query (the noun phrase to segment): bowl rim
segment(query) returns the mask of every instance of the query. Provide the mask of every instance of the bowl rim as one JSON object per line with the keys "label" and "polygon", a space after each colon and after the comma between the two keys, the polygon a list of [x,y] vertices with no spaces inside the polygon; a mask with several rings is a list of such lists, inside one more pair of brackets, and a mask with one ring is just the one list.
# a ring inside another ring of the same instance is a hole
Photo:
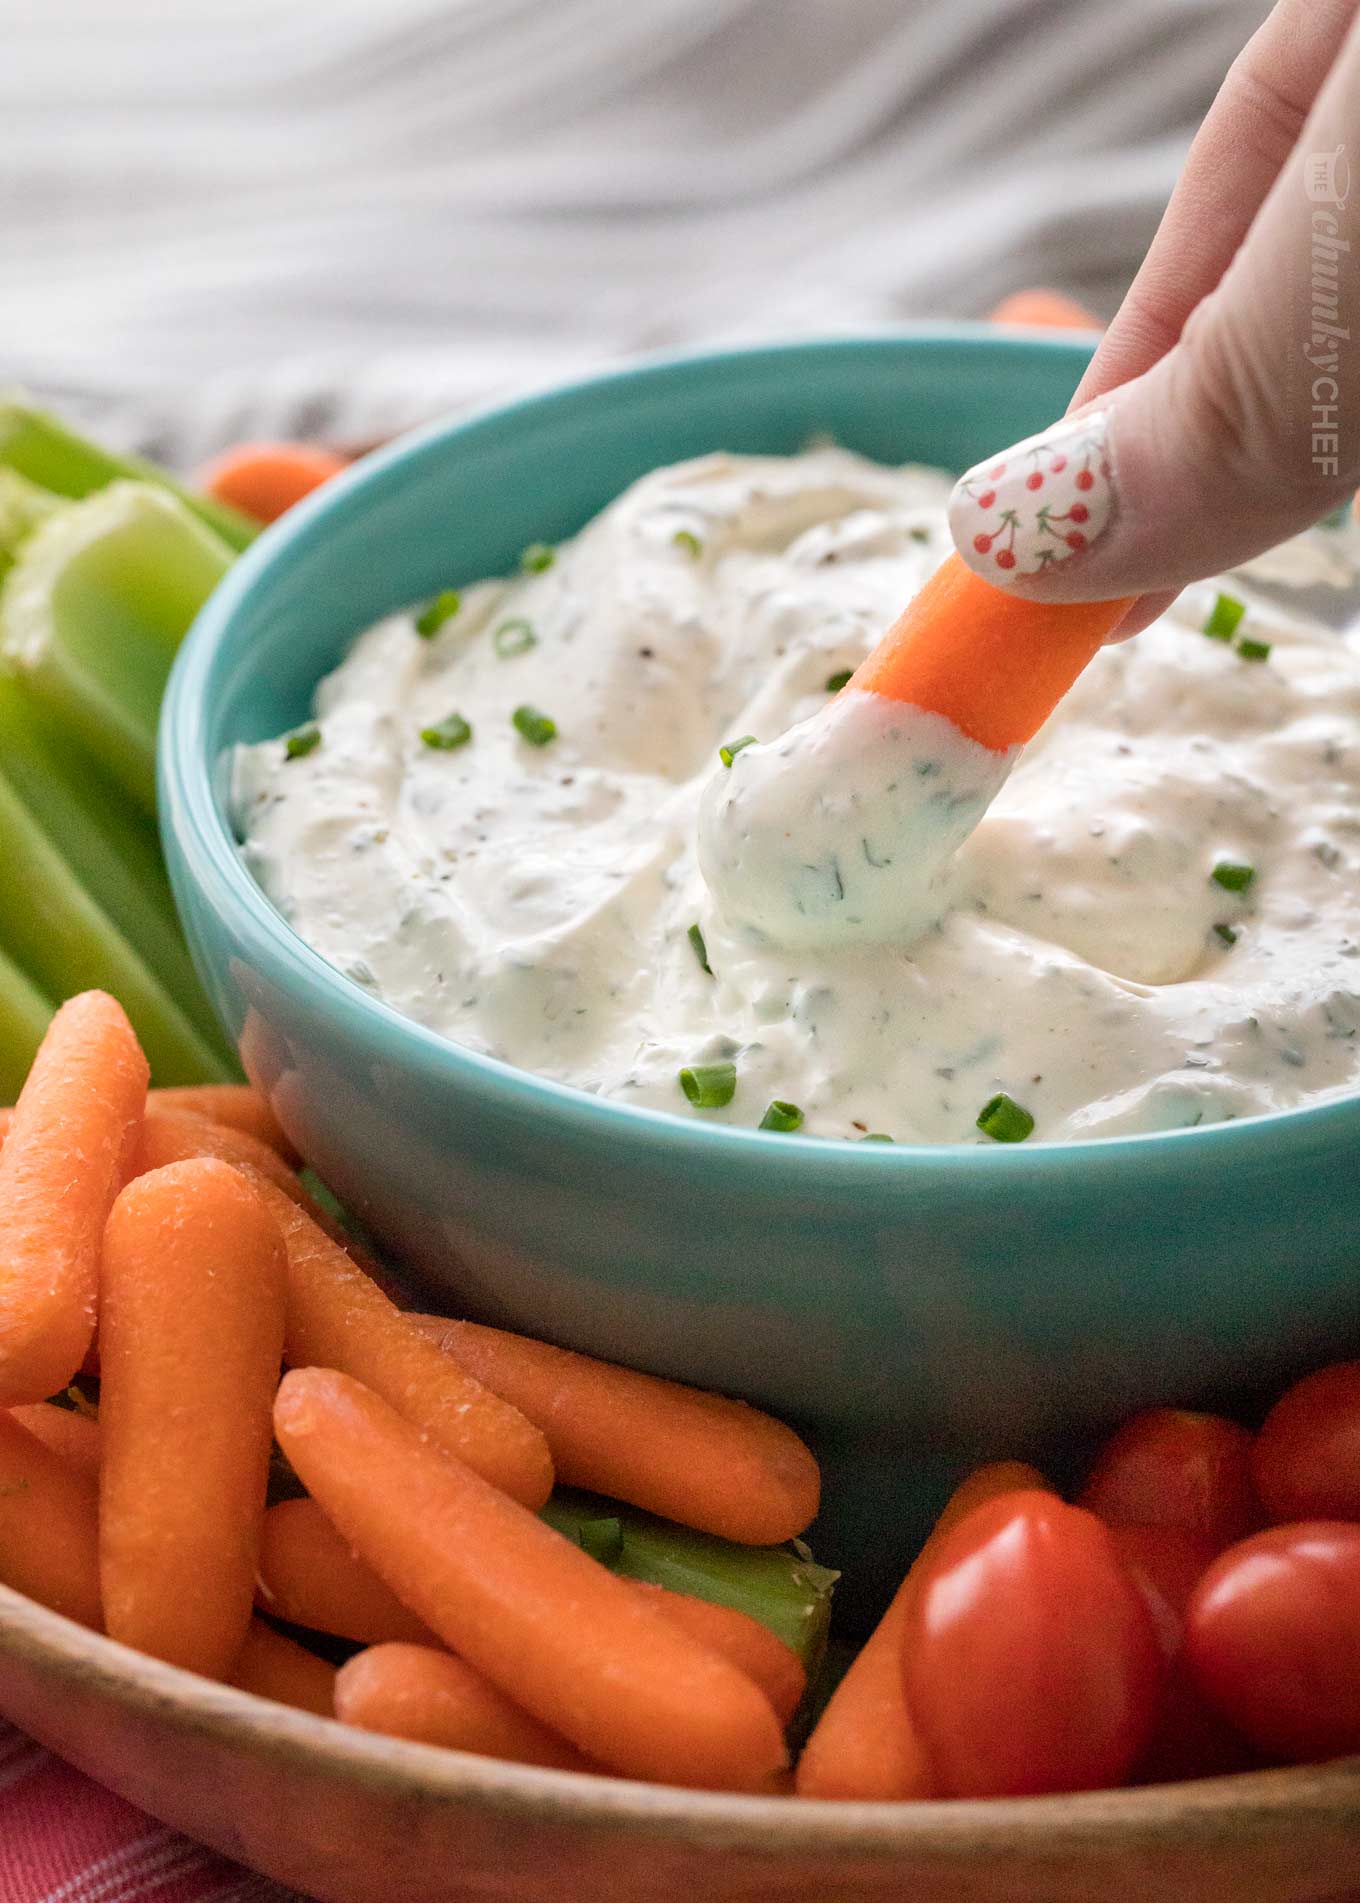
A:
{"label": "bowl rim", "polygon": [[1360,1823],[1360,1756],[1167,1784],[1024,1798],[873,1801],[807,1800],[692,1790],[594,1773],[537,1768],[370,1733],[206,1678],[142,1654],[0,1585],[0,1654],[78,1684],[85,1695],[113,1699],[129,1716],[189,1733],[214,1733],[223,1740],[352,1786],[380,1786],[391,1794],[456,1805],[472,1801],[491,1809],[572,1826],[607,1826],[621,1833],[678,1833],[728,1851],[833,1853],[889,1859],[909,1848],[958,1859],[1054,1850],[1065,1840],[1112,1849],[1163,1838],[1173,1818],[1185,1844],[1221,1839],[1227,1820],[1239,1832],[1250,1819],[1260,1827],[1305,1812]]}
{"label": "bowl rim", "polygon": [[628,387],[735,373],[761,363],[855,355],[866,357],[962,350],[964,354],[1068,358],[1077,371],[1092,355],[1092,333],[1055,335],[959,321],[900,325],[884,329],[651,356],[423,425],[364,457],[265,530],[235,562],[197,615],[170,673],[159,726],[157,774],[162,830],[212,914],[230,922],[230,935],[272,978],[333,1017],[359,1042],[382,1045],[384,1062],[469,1089],[508,1111],[532,1117],[549,1107],[560,1129],[628,1147],[637,1160],[678,1153],[711,1170],[739,1170],[757,1157],[772,1187],[805,1180],[810,1166],[852,1189],[896,1181],[895,1171],[929,1169],[953,1183],[963,1171],[1031,1182],[1058,1169],[1117,1174],[1155,1159],[1198,1167],[1248,1166],[1286,1145],[1311,1149],[1354,1138],[1360,1128],[1360,1086],[1310,1104],[1189,1128],[1011,1145],[964,1140],[946,1143],[868,1143],[796,1134],[771,1142],[766,1132],[606,1098],[459,1046],[362,990],[308,945],[273,906],[244,864],[215,787],[219,761],[208,754],[207,709],[218,660],[245,605],[291,563],[295,552],[339,537],[372,501],[396,493],[450,447],[590,404]]}

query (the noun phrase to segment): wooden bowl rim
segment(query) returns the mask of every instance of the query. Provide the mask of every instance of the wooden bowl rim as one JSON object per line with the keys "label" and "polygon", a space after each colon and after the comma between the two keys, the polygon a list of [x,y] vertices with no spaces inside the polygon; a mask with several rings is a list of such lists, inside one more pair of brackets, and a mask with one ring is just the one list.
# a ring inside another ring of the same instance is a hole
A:
{"label": "wooden bowl rim", "polygon": [[959,1860],[1100,1841],[1109,1850],[1165,1839],[1171,1829],[1186,1843],[1313,1817],[1348,1820],[1360,1831],[1360,1756],[1331,1763],[1120,1791],[1009,1800],[906,1802],[802,1802],[685,1790],[587,1774],[526,1767],[367,1733],[227,1687],[142,1655],[0,1586],[0,1652],[113,1700],[131,1715],[166,1724],[171,1731],[252,1747],[273,1761],[422,1803],[477,1804],[492,1812],[571,1826],[683,1838],[756,1854],[837,1853],[887,1860],[909,1848]]}

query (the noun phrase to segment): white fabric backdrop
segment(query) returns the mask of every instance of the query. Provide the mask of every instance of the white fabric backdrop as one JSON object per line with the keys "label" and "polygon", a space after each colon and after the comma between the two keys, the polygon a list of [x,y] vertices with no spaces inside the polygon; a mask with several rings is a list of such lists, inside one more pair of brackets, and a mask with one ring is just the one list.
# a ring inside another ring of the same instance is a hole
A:
{"label": "white fabric backdrop", "polygon": [[1259,0],[432,0],[0,0],[0,381],[24,380],[119,438],[190,462],[233,435],[277,431],[362,441],[456,404],[570,373],[638,349],[880,322],[904,315],[978,313],[1016,284],[1054,280],[1108,311],[1147,243],[1191,132],[1232,56],[1267,9]]}

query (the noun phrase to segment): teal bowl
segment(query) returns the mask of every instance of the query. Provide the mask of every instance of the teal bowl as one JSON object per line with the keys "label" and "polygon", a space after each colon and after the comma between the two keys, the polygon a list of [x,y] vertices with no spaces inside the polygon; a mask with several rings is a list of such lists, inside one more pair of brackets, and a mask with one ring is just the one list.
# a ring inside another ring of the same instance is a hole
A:
{"label": "teal bowl", "polygon": [[224,798],[226,752],[300,722],[316,685],[362,627],[452,581],[507,571],[527,542],[567,537],[644,471],[707,451],[793,452],[821,433],[876,458],[962,466],[1062,413],[1090,343],[951,326],[652,362],[416,434],[369,458],[274,527],[240,560],[197,620],[172,677],[161,726],[160,809],[171,873],[193,953],[247,1070],[320,1175],[418,1277],[429,1303],[753,1400],[799,1423],[824,1457],[828,1483],[817,1548],[869,1592],[896,1570],[952,1476],[981,1456],[1069,1452],[1133,1408],[1259,1389],[1360,1336],[1360,1102],[1353,1098],[1234,1124],[1072,1145],[893,1147],[763,1135],[607,1102],[454,1047],[375,1001],[308,950],[258,890],[237,855]]}

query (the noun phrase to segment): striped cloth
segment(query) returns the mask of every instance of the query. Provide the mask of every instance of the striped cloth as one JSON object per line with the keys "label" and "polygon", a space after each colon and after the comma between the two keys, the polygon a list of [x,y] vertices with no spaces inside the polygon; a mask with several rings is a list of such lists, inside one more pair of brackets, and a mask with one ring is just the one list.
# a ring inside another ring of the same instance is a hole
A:
{"label": "striped cloth", "polygon": [[297,1895],[222,1859],[143,1814],[73,1770],[11,1728],[0,1724],[0,1903],[298,1903]]}

